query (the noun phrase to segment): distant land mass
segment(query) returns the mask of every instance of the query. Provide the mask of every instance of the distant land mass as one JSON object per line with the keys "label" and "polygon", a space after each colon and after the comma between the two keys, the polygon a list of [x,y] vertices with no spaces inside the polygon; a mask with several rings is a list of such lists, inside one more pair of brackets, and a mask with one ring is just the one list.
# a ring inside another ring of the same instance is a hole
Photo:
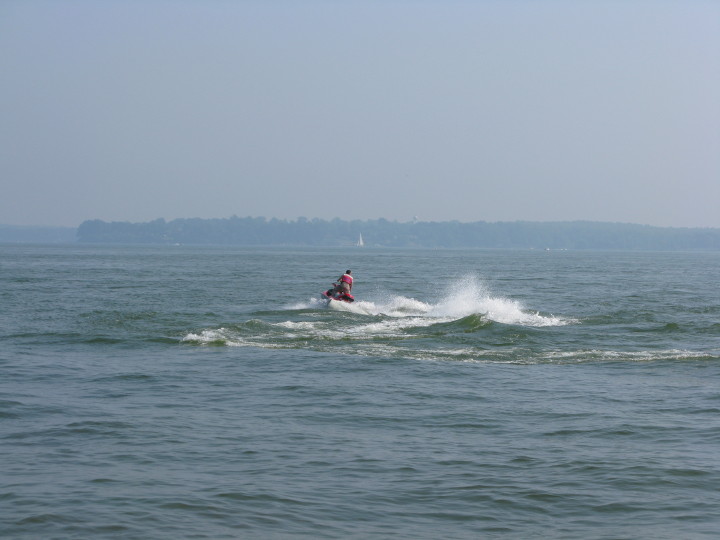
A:
{"label": "distant land mass", "polygon": [[344,221],[338,218],[330,220],[300,218],[293,220],[267,219],[263,217],[233,217],[218,219],[176,219],[169,222],[162,219],[142,223],[93,221],[84,221],[77,230],[77,241],[88,243],[165,244],[202,244],[256,246],[353,246],[357,244],[361,234],[366,247],[421,248],[483,248],[657,250],[720,250],[720,228],[675,228],[630,224],[581,221],[569,222],[425,222],[419,221],[405,222],[389,221],[385,219]]}

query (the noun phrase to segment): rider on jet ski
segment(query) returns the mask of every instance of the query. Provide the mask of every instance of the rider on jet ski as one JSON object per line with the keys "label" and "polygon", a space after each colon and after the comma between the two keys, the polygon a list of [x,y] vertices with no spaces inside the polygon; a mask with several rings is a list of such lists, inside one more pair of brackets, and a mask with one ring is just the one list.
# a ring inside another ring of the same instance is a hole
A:
{"label": "rider on jet ski", "polygon": [[345,298],[352,299],[351,291],[352,291],[353,278],[351,274],[351,270],[348,269],[336,282],[335,287],[327,292],[328,295],[337,298]]}

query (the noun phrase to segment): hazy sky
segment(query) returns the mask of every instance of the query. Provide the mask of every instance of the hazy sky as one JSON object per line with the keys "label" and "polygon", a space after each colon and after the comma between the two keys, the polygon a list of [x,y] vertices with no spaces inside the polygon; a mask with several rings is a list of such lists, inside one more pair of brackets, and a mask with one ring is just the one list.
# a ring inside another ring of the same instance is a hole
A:
{"label": "hazy sky", "polygon": [[77,225],[85,220],[146,221],[157,218],[246,216],[410,220],[440,221],[591,220],[670,226],[720,227],[720,1],[388,0],[283,1],[239,0],[1,0],[0,11],[0,224]]}

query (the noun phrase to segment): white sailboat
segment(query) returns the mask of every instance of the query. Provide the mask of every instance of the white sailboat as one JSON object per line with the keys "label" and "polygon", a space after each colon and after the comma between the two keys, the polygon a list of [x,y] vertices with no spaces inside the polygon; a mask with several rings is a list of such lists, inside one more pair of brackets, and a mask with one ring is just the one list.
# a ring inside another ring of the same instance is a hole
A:
{"label": "white sailboat", "polygon": [[356,245],[358,247],[364,247],[364,243],[363,238],[361,233],[360,233],[358,241]]}

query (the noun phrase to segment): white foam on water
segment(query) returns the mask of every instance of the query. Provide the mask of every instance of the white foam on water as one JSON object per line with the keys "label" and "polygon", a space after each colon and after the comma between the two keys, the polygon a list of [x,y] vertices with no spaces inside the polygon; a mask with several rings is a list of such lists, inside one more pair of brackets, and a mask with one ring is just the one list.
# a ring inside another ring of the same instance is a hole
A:
{"label": "white foam on water", "polygon": [[450,320],[442,321],[437,319],[425,317],[405,317],[399,318],[388,319],[359,326],[346,330],[346,333],[371,336],[382,336],[386,337],[393,336],[405,336],[404,331],[409,328],[416,328],[427,327],[440,322],[450,322]]}
{"label": "white foam on water", "polygon": [[[453,281],[439,296],[439,300],[434,303],[396,294],[387,294],[371,300],[358,300],[352,303],[333,301],[314,296],[306,301],[284,306],[288,310],[325,309],[364,316],[359,318],[326,318],[311,320],[290,320],[268,323],[266,329],[252,335],[226,328],[210,329],[186,335],[182,341],[211,345],[281,347],[293,340],[364,340],[395,338],[404,339],[409,337],[408,330],[428,327],[437,324],[450,323],[476,314],[485,320],[503,324],[536,327],[567,325],[577,321],[526,310],[520,301],[492,295],[484,284],[474,275]],[[458,352],[446,351],[444,355],[468,356],[468,351]]]}
{"label": "white foam on water", "polygon": [[312,329],[316,326],[314,322],[306,321],[298,321],[300,322],[292,321],[284,321],[286,322],[277,323],[276,326],[289,329],[296,330],[307,330]]}
{"label": "white foam on water", "polygon": [[220,328],[216,329],[210,329],[204,330],[199,333],[189,333],[180,340],[184,342],[197,343],[203,345],[207,345],[220,344],[230,346],[243,346],[247,344],[233,332],[225,328]]}
{"label": "white foam on water", "polygon": [[589,361],[620,361],[625,362],[629,361],[644,362],[684,359],[691,360],[707,357],[709,353],[676,349],[660,350],[623,351],[590,349],[586,350],[562,351],[549,352],[541,356],[541,359],[552,361],[574,361],[578,362]]}
{"label": "white foam on water", "polygon": [[485,285],[475,276],[467,276],[451,283],[441,295],[440,299],[435,304],[400,295],[390,294],[378,300],[359,300],[353,303],[348,303],[312,298],[309,301],[288,306],[289,309],[312,309],[327,308],[332,310],[365,315],[382,315],[401,318],[410,317],[427,317],[434,320],[430,324],[460,319],[472,315],[481,315],[487,319],[494,322],[535,327],[560,326],[579,322],[577,320],[541,314],[537,311],[527,310],[520,301],[492,295]]}
{"label": "white foam on water", "polygon": [[210,342],[223,340],[226,338],[223,334],[224,328],[217,329],[212,329],[204,330],[198,334],[194,333],[190,333],[183,337],[182,341],[189,341],[205,343],[210,343]]}
{"label": "white foam on water", "polygon": [[373,309],[372,302],[356,301],[352,303],[332,300],[333,301],[327,301],[327,308],[336,311],[354,313],[362,315],[372,315],[376,314]]}
{"label": "white foam on water", "polygon": [[392,295],[387,297],[381,305],[376,307],[378,314],[383,314],[394,317],[405,317],[410,316],[425,315],[432,309],[432,305],[415,299],[396,295]]}
{"label": "white foam on water", "polygon": [[527,311],[519,301],[491,295],[485,286],[474,276],[469,276],[451,283],[443,298],[428,311],[428,315],[442,317],[461,318],[476,314],[482,315],[489,320],[504,324],[512,324],[537,327],[544,326],[561,326],[575,321],[553,316],[542,315],[538,312]]}

